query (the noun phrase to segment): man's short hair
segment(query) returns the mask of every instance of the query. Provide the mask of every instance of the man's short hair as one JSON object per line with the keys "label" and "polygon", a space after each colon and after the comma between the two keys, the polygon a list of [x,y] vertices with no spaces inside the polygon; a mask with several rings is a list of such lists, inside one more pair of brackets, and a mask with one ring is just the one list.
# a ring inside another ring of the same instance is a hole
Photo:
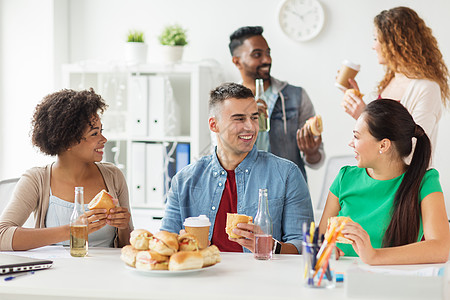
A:
{"label": "man's short hair", "polygon": [[209,108],[210,116],[218,116],[219,106],[221,104],[226,100],[231,98],[238,99],[243,99],[254,98],[252,91],[246,87],[240,84],[234,83],[224,83],[214,89],[210,93]]}
{"label": "man's short hair", "polygon": [[259,26],[247,26],[239,28],[230,35],[230,40],[229,47],[231,55],[234,56],[235,50],[243,44],[245,40],[251,37],[256,36],[261,36],[263,32],[263,27]]}

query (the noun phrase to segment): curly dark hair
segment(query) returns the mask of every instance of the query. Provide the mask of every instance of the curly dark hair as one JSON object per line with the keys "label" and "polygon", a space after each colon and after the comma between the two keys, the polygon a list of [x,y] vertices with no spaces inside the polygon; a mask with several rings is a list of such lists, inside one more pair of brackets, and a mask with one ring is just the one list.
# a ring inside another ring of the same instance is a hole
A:
{"label": "curly dark hair", "polygon": [[102,114],[107,107],[105,100],[92,89],[77,91],[66,89],[45,96],[41,102],[36,106],[32,122],[32,144],[40,149],[40,151],[48,155],[53,156],[57,155],[65,151],[73,145],[80,142],[87,127],[92,125],[92,120],[98,113]]}
{"label": "curly dark hair", "polygon": [[230,52],[232,56],[235,56],[235,50],[243,44],[245,40],[253,36],[261,36],[263,32],[263,27],[259,26],[247,26],[239,28],[230,35],[230,41],[229,46]]}

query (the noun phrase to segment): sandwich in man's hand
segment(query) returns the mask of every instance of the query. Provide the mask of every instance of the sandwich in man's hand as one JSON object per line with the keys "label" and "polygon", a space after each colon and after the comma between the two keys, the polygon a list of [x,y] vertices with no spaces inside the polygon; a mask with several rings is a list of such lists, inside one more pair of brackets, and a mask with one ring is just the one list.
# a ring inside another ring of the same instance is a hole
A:
{"label": "sandwich in man's hand", "polygon": [[213,265],[220,262],[221,261],[220,252],[216,245],[212,245],[202,250],[200,250],[200,252],[203,258],[203,266],[201,267],[207,267]]}
{"label": "sandwich in man's hand", "polygon": [[198,242],[195,236],[189,233],[187,233],[180,235],[178,238],[179,247],[179,251],[196,251],[199,249]]}
{"label": "sandwich in man's hand", "polygon": [[188,270],[193,269],[198,269],[202,268],[203,264],[203,258],[202,254],[198,251],[181,251],[174,254],[170,257],[169,264],[169,270],[172,271]]}
{"label": "sandwich in man's hand", "polygon": [[353,242],[354,241],[344,237],[344,236],[340,230],[345,226],[345,224],[352,221],[350,217],[346,217],[340,216],[342,217],[332,217],[328,219],[327,232],[326,230],[325,236],[325,240],[326,238],[327,240],[331,233],[335,232],[337,228],[339,230],[336,241],[337,243],[352,244]]}
{"label": "sandwich in man's hand", "polygon": [[121,255],[120,257],[122,261],[123,261],[128,265],[132,267],[135,267],[136,257],[139,251],[140,250],[136,250],[133,246],[129,245],[125,246],[121,249]]}
{"label": "sandwich in man's hand", "polygon": [[153,270],[168,270],[168,266],[169,258],[168,256],[165,256],[153,251],[147,250],[145,251],[139,251],[136,257],[136,268],[138,269]]}
{"label": "sandwich in man's hand", "polygon": [[111,208],[112,208],[116,207],[115,202],[114,204],[113,198],[106,190],[102,190],[89,202],[88,207],[89,210],[98,209],[107,209],[108,212]]}
{"label": "sandwich in man's hand", "polygon": [[225,230],[229,237],[232,238],[241,238],[243,237],[234,233],[233,232],[233,228],[237,228],[237,224],[242,223],[246,223],[251,224],[253,220],[254,219],[250,216],[245,215],[241,214],[237,214],[227,213],[226,227]]}
{"label": "sandwich in man's hand", "polygon": [[153,234],[150,232],[144,229],[134,229],[130,234],[130,243],[135,249],[140,250],[148,250],[149,248],[149,242],[152,238]]}
{"label": "sandwich in man's hand", "polygon": [[178,235],[175,233],[173,233],[165,231],[161,231],[154,234],[152,239],[149,242],[149,249],[159,253],[159,254],[163,255],[170,256],[178,251],[179,247],[178,240]]}
{"label": "sandwich in man's hand", "polygon": [[320,136],[323,131],[323,126],[322,117],[319,115],[317,115],[307,120],[306,123],[307,127],[311,133],[315,136]]}

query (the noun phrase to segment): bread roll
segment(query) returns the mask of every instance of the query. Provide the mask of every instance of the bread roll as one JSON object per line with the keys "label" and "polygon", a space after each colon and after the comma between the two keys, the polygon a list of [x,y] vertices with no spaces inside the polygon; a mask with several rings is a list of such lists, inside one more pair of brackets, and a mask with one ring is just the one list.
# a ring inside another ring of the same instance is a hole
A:
{"label": "bread roll", "polygon": [[149,248],[149,242],[152,238],[153,234],[150,232],[144,229],[136,229],[131,232],[130,237],[130,243],[135,249],[140,250],[148,250]]}
{"label": "bread roll", "polygon": [[[332,217],[328,219],[328,221],[327,230],[325,234],[325,239],[329,239],[328,238],[333,231],[334,234],[334,230],[339,229],[337,230],[342,230],[346,223],[351,222],[352,222],[351,218],[347,217]],[[341,231],[339,231],[336,241],[337,243],[352,244],[353,240],[348,239],[344,237]]]}
{"label": "bread roll", "polygon": [[323,130],[323,124],[322,119],[320,115],[317,115],[307,120],[306,125],[307,123],[308,128],[312,134],[316,136],[320,136]]}
{"label": "bread roll", "polygon": [[232,238],[241,238],[243,237],[232,232],[234,228],[236,228],[238,223],[247,223],[251,224],[253,220],[254,219],[250,216],[245,215],[241,214],[235,214],[227,213],[227,217],[226,226],[225,230],[229,237]]}
{"label": "bread roll", "polygon": [[136,260],[136,269],[155,270],[166,270],[168,269],[168,265],[169,257],[161,255],[153,251],[152,251],[146,250],[148,251],[140,251],[137,253]]}
{"label": "bread roll", "polygon": [[113,199],[111,195],[105,190],[102,190],[89,202],[88,207],[89,210],[96,209],[107,209],[107,211],[112,208],[116,207],[112,199]]}
{"label": "bread roll", "polygon": [[128,246],[124,246],[121,250],[121,257],[120,255],[121,260],[125,262],[128,265],[135,268],[136,256],[139,251],[135,249],[130,245],[126,245]]}
{"label": "bread roll", "polygon": [[345,91],[345,95],[352,94],[353,94],[358,97],[361,98],[365,95],[359,92],[361,91],[354,89],[348,89]]}
{"label": "bread roll", "polygon": [[173,233],[165,231],[161,231],[159,232],[154,234],[153,238],[149,241],[149,249],[150,249],[157,252],[162,255],[170,256],[178,251],[179,246],[178,241],[178,235],[175,233]]}
{"label": "bread roll", "polygon": [[202,255],[203,259],[203,266],[201,267],[207,267],[213,265],[220,262],[221,261],[220,252],[216,245],[212,245],[202,250],[200,250],[200,254]]}
{"label": "bread roll", "polygon": [[170,257],[169,264],[169,270],[172,271],[188,270],[193,269],[198,269],[202,268],[203,264],[203,258],[199,251],[182,251],[174,254]]}
{"label": "bread roll", "polygon": [[193,235],[189,233],[186,233],[178,237],[179,249],[179,251],[195,251],[199,250],[199,245],[196,237]]}

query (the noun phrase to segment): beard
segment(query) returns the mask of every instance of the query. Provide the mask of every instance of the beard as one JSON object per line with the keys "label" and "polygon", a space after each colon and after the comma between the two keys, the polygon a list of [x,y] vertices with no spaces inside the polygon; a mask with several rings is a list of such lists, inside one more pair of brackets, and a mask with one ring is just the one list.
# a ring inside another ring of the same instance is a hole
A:
{"label": "beard", "polygon": [[[270,80],[270,72],[271,64],[265,64],[263,65],[257,66],[255,70],[252,70],[246,66],[247,67],[245,72],[247,76],[254,79],[255,80],[257,79]],[[260,69],[265,67],[269,67],[268,70],[269,71],[263,70]]]}

